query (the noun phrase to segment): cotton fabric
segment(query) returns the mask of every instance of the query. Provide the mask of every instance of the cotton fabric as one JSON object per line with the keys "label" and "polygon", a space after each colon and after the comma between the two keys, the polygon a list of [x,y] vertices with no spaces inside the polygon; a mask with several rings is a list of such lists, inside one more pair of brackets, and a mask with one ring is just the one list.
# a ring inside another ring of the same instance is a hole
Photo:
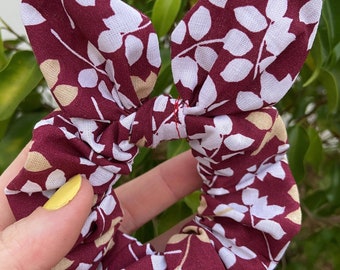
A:
{"label": "cotton fabric", "polygon": [[[292,238],[299,231],[301,219],[298,190],[287,163],[286,153],[289,147],[284,123],[274,106],[288,91],[297,77],[315,37],[322,5],[322,0],[268,0],[264,1],[246,0],[199,0],[178,24],[171,35],[172,75],[180,97],[176,99],[166,95],[150,98],[161,66],[158,38],[148,17],[120,0],[77,0],[73,1],[55,0],[23,0],[22,5],[23,20],[39,65],[59,107],[35,126],[30,153],[23,169],[7,188],[6,193],[15,216],[19,219],[30,214],[35,208],[41,205],[71,176],[81,173],[91,182],[96,196],[96,201],[76,244],[69,254],[57,265],[56,269],[272,269],[282,257]],[[130,174],[139,147],[156,147],[160,142],[186,137],[198,162],[197,169],[203,181],[201,201],[196,216],[169,240],[165,252],[159,254],[148,244],[143,245],[135,239],[116,230],[124,217],[113,188],[120,176]]]}

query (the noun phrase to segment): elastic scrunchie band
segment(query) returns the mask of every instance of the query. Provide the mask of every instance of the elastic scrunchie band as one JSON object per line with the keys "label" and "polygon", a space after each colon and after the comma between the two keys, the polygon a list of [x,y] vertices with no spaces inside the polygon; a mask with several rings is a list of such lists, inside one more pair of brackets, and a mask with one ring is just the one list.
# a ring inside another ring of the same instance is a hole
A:
{"label": "elastic scrunchie band", "polygon": [[[18,219],[28,215],[37,207],[45,202],[57,188],[73,175],[82,173],[94,187],[96,201],[76,244],[69,254],[57,265],[58,269],[274,269],[289,243],[300,227],[300,210],[297,188],[286,161],[287,137],[284,125],[273,105],[283,97],[295,80],[315,37],[322,4],[322,0],[268,1],[200,0],[176,27],[171,37],[172,70],[174,81],[181,98],[176,99],[163,95],[152,99],[148,97],[156,81],[161,64],[157,38],[149,18],[119,0],[104,1],[88,0],[24,0],[22,4],[23,18],[32,46],[45,78],[60,108],[52,113],[36,125],[28,158],[23,169],[7,188],[6,193],[14,214]],[[198,169],[203,181],[201,201],[197,216],[170,239],[164,253],[156,253],[150,245],[142,245],[137,240],[118,231],[123,214],[112,187],[122,174],[129,174],[139,146],[155,147],[162,141],[187,137],[198,164]]]}

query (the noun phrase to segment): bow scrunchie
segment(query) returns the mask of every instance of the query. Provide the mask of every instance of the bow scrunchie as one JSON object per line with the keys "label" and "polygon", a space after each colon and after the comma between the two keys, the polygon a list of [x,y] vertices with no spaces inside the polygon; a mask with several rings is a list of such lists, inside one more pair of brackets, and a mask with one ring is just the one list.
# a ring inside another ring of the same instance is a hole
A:
{"label": "bow scrunchie", "polygon": [[[96,202],[73,250],[57,265],[58,269],[273,269],[281,258],[290,241],[300,228],[300,210],[297,188],[286,161],[287,137],[284,124],[273,105],[285,95],[295,80],[315,37],[323,0],[269,0],[265,1],[199,0],[176,27],[171,36],[172,74],[181,99],[177,99],[164,95],[149,99],[161,65],[158,38],[148,18],[122,1],[116,0],[74,0],[24,0],[22,4],[23,20],[41,70],[60,108],[35,125],[31,148],[24,168],[6,189],[9,201],[16,218],[22,218],[44,203],[65,180],[81,172],[94,187]],[[137,240],[118,231],[123,214],[112,187],[122,174],[129,174],[139,146],[155,147],[162,141],[187,137],[198,164],[198,170],[203,182],[201,201],[196,217],[171,238],[164,253],[156,253],[150,245],[142,245]]]}

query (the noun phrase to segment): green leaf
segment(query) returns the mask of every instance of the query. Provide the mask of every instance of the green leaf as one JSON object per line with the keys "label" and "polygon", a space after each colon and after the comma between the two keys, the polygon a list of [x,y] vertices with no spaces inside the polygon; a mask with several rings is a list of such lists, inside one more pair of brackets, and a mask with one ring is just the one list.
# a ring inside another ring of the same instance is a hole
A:
{"label": "green leaf", "polygon": [[329,71],[323,68],[322,68],[319,75],[319,79],[325,88],[327,92],[328,104],[328,106],[330,113],[334,114],[336,113],[338,109],[339,97],[339,91],[336,79],[334,75]]}
{"label": "green leaf", "polygon": [[193,213],[197,212],[197,210],[200,204],[200,198],[201,192],[199,191],[195,191],[184,198],[184,201],[188,207],[192,210]]}
{"label": "green leaf", "polygon": [[295,178],[299,183],[304,177],[305,173],[304,162],[305,156],[309,146],[309,138],[307,133],[305,129],[299,125],[296,125],[288,130],[288,135],[291,146],[288,152],[288,157],[291,170]]}
{"label": "green leaf", "polygon": [[332,54],[333,52],[334,60],[335,63],[339,61],[340,59],[340,41],[334,48]]}
{"label": "green leaf", "polygon": [[322,141],[320,138],[319,134],[314,128],[310,127],[308,130],[308,134],[310,143],[307,151],[305,159],[305,163],[310,165],[314,168],[316,172],[318,172],[323,159],[323,154],[324,156],[323,149]]}
{"label": "green leaf", "polygon": [[313,72],[311,76],[303,85],[303,87],[306,87],[313,83],[318,77],[319,75],[322,64],[322,48],[321,39],[319,35],[315,38],[315,41],[311,50],[306,60],[306,64]]}
{"label": "green leaf", "polygon": [[340,40],[340,18],[338,14],[339,14],[340,8],[340,2],[335,0],[325,0],[323,4],[323,9],[322,16],[325,22],[328,34],[328,35],[330,46],[337,44]]}
{"label": "green leaf", "polygon": [[10,119],[7,119],[3,121],[0,121],[0,142],[1,140],[4,136],[6,132],[10,122]]}
{"label": "green leaf", "polygon": [[15,54],[12,58],[7,66],[0,73],[0,121],[7,119],[13,114],[17,107],[20,103],[37,85],[42,79],[42,75],[37,64],[34,56],[32,52],[28,51],[20,51]]}
{"label": "green leaf", "polygon": [[193,214],[191,210],[183,201],[179,201],[170,207],[168,209],[158,216],[157,221],[157,235],[161,234],[169,229],[185,218]]}
{"label": "green leaf", "polygon": [[173,25],[175,21],[181,6],[181,0],[156,0],[156,1],[153,7],[152,16],[151,20],[159,37],[164,37],[162,36],[166,35]]}
{"label": "green leaf", "polygon": [[167,158],[169,159],[176,156],[181,153],[190,149],[190,147],[188,143],[185,139],[181,139],[183,140],[177,140],[171,141],[167,143]]}
{"label": "green leaf", "polygon": [[4,66],[5,66],[7,62],[7,58],[5,54],[5,51],[3,42],[1,32],[0,30],[0,72]]}
{"label": "green leaf", "polygon": [[32,113],[28,114],[28,113],[17,119],[12,119],[12,123],[10,125],[6,134],[0,142],[0,175],[6,168],[14,159],[31,138],[32,130],[35,124],[43,117],[48,113],[46,112],[41,112],[39,113]]}

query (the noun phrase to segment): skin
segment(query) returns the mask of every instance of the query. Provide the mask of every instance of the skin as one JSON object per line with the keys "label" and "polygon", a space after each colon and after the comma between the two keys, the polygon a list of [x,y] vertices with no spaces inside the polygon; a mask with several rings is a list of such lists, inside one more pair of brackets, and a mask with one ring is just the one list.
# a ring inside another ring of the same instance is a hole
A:
{"label": "skin", "polygon": [[[58,263],[72,248],[90,211],[93,199],[93,189],[87,180],[83,178],[81,187],[74,199],[68,204],[60,209],[52,211],[46,210],[41,207],[37,208],[31,215],[17,222],[12,213],[4,193],[0,191],[0,265],[5,269],[49,269]],[[143,175],[119,187],[115,190],[124,213],[124,217],[120,227],[121,232],[130,233],[136,230],[148,221],[180,199],[201,187],[202,181],[196,170],[196,162],[189,151],[161,164]],[[16,159],[0,177],[0,190],[3,191],[6,186],[17,174],[23,166],[29,149],[27,145]],[[185,220],[166,233],[151,242],[155,248],[161,251],[172,234],[177,232]]]}

